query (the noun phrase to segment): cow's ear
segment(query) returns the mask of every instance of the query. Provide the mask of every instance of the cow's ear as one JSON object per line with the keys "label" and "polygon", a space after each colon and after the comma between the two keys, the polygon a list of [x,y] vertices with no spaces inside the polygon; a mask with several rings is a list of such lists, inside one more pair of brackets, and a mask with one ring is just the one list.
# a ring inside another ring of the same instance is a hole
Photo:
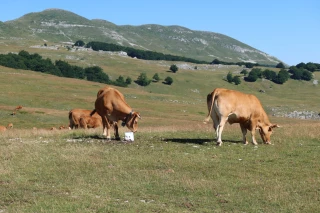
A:
{"label": "cow's ear", "polygon": [[135,112],[136,116],[140,119],[142,119],[139,113],[137,112]]}
{"label": "cow's ear", "polygon": [[272,131],[273,128],[279,128],[280,126],[276,124],[272,124],[274,125],[269,126],[269,130],[267,131]]}
{"label": "cow's ear", "polygon": [[281,127],[277,124],[274,124],[269,127],[273,128],[279,128]]}

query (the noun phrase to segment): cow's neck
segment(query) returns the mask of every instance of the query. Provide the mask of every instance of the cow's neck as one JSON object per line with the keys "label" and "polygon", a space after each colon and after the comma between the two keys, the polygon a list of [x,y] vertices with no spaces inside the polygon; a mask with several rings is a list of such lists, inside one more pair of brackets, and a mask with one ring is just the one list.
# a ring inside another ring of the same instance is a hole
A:
{"label": "cow's neck", "polygon": [[133,112],[133,110],[131,110],[129,114],[126,115],[122,121],[122,126],[125,126],[128,122]]}
{"label": "cow's neck", "polygon": [[268,117],[265,111],[263,109],[261,113],[261,117],[262,119],[260,121],[260,126],[266,125],[270,125],[270,122]]}
{"label": "cow's neck", "polygon": [[118,114],[119,119],[124,121],[126,119],[133,113],[133,110],[127,105],[126,105],[120,109],[116,110],[118,111],[117,115]]}

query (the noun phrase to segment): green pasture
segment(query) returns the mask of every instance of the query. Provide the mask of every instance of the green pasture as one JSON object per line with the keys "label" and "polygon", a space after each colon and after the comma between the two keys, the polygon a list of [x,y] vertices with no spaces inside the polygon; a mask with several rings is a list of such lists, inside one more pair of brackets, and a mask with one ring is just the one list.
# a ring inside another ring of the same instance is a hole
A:
{"label": "green pasture", "polygon": [[[68,111],[74,108],[93,109],[97,91],[106,85],[87,81],[53,76],[30,71],[10,69],[0,66],[0,125],[13,124],[14,128],[0,134],[0,212],[213,212],[320,212],[320,174],[319,157],[320,141],[320,120],[304,120],[273,116],[275,108],[283,112],[302,111],[320,112],[319,87],[311,82],[289,80],[282,86],[266,80],[260,80],[254,83],[243,82],[237,86],[223,80],[228,72],[237,73],[242,69],[234,67],[212,68],[208,69],[198,64],[196,69],[179,69],[177,73],[168,72],[170,65],[182,62],[144,61],[105,53],[89,52],[71,52],[63,48],[56,50],[30,48],[31,44],[25,45],[5,42],[0,44],[2,54],[9,51],[17,52],[23,49],[31,53],[38,53],[53,60],[60,59],[79,66],[99,65],[114,80],[120,75],[136,80],[141,72],[145,72],[150,79],[156,72],[163,79],[167,76],[172,77],[174,81],[171,87],[160,82],[152,83],[146,87],[140,87],[133,82],[128,88],[117,87],[125,96],[127,103],[142,116],[134,142],[128,143],[114,140],[107,142],[102,136],[102,128],[86,130],[49,130],[50,128],[68,124]],[[259,145],[243,145],[241,131],[237,124],[226,126],[222,136],[223,144],[220,148],[215,145],[212,123],[206,124],[202,122],[207,113],[206,96],[216,87],[235,89],[256,95],[261,101],[272,122],[281,125],[272,136],[272,145],[262,144],[262,140],[257,136]],[[15,115],[11,115],[17,105],[23,106]],[[121,126],[120,133],[122,138],[127,129]],[[319,73],[315,72],[315,79],[319,78]]]}

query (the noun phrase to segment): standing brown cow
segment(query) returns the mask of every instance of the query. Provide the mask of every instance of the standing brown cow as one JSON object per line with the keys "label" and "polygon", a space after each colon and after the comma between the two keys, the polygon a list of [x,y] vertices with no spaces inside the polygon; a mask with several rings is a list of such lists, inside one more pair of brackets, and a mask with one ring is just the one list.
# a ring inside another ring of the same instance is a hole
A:
{"label": "standing brown cow", "polygon": [[141,118],[139,112],[134,112],[130,106],[125,102],[123,94],[117,90],[108,86],[99,90],[97,94],[97,98],[95,102],[95,109],[91,113],[92,116],[96,112],[101,116],[103,125],[103,134],[109,140],[111,139],[110,132],[111,125],[113,124],[114,126],[115,135],[116,139],[120,139],[118,131],[118,127],[117,123],[121,120],[122,122],[122,126],[127,126],[132,132],[136,132],[138,127],[138,118]]}
{"label": "standing brown cow", "polygon": [[259,130],[262,140],[267,144],[271,144],[270,137],[272,133],[272,129],[279,126],[276,124],[271,124],[260,102],[256,96],[242,93],[238,91],[231,90],[220,88],[216,88],[212,93],[208,94],[207,99],[207,104],[209,113],[204,122],[208,122],[211,116],[213,122],[213,126],[216,132],[217,140],[217,145],[222,145],[221,135],[225,124],[227,122],[231,124],[235,123],[239,123],[243,134],[243,140],[244,144],[248,144],[246,137],[247,129],[251,132],[253,144],[257,145],[255,137],[255,133],[256,129]]}

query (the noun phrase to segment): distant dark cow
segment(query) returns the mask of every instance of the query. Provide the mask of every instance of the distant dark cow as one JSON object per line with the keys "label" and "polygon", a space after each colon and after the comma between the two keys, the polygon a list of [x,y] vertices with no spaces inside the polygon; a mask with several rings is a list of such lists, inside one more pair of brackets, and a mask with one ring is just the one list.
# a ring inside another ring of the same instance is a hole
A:
{"label": "distant dark cow", "polygon": [[[83,116],[89,116],[90,118],[90,114],[92,110],[80,109],[73,109],[69,111],[69,125],[70,129],[76,129],[80,127],[80,117]],[[96,113],[91,116],[93,117],[101,120],[101,116]]]}
{"label": "distant dark cow", "polygon": [[125,102],[123,94],[117,90],[108,86],[106,86],[98,91],[97,96],[95,103],[95,109],[91,112],[91,116],[92,115],[97,112],[101,116],[103,125],[103,134],[109,141],[111,138],[110,133],[110,129],[113,124],[114,128],[115,134],[116,139],[120,139],[118,131],[118,127],[117,123],[121,120],[122,122],[122,126],[127,126],[132,132],[136,132],[138,127],[138,118],[141,118],[139,113],[133,111],[131,107]]}
{"label": "distant dark cow", "polygon": [[212,93],[208,94],[207,99],[207,104],[209,113],[204,122],[209,122],[211,116],[213,122],[213,126],[216,132],[217,140],[217,145],[222,145],[221,135],[225,124],[227,122],[231,124],[235,123],[239,123],[243,134],[243,140],[244,144],[248,144],[246,137],[247,129],[251,132],[253,144],[257,145],[255,137],[255,132],[257,128],[260,133],[262,140],[267,144],[271,144],[270,137],[272,133],[272,129],[279,126],[276,124],[271,124],[260,102],[254,95],[246,94],[237,91],[220,88],[216,88]]}

